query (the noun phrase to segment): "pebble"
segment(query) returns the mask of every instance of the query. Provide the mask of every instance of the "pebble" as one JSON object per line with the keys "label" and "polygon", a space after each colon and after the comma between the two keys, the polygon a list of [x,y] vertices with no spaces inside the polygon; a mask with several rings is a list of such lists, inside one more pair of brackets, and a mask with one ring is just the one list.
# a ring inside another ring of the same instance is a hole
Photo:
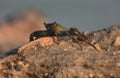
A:
{"label": "pebble", "polygon": [[4,68],[3,67],[1,63],[0,65],[0,69]]}
{"label": "pebble", "polygon": [[119,63],[118,61],[117,66],[120,67],[120,62]]}
{"label": "pebble", "polygon": [[67,51],[67,49],[64,49],[64,51]]}
{"label": "pebble", "polygon": [[116,55],[118,53],[114,52],[113,51],[113,55]]}
{"label": "pebble", "polygon": [[89,74],[89,77],[92,78],[95,76],[93,74]]}

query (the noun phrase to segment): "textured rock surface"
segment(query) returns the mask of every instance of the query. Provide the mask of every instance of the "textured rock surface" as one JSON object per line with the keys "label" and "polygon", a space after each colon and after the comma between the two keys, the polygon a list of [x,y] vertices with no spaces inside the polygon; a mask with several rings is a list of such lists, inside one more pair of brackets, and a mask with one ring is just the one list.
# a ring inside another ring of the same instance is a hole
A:
{"label": "textured rock surface", "polygon": [[113,25],[115,26],[111,26],[107,28],[105,28],[101,30],[96,31],[89,33],[87,33],[87,37],[89,38],[90,42],[92,42],[98,49],[103,50],[109,51],[114,50],[118,50],[119,49],[120,51],[120,25]]}
{"label": "textured rock surface", "polygon": [[[37,40],[22,46],[21,48],[15,50],[16,53],[12,54],[12,52],[5,55],[0,59],[0,78],[120,78],[120,55],[120,51],[118,43],[117,42],[117,46],[114,46],[115,45],[117,41],[116,40],[120,34],[119,31],[119,26],[115,26],[113,27],[109,27],[106,29],[113,29],[108,37],[107,30],[105,30],[97,31],[91,34],[90,32],[87,36],[87,38],[88,38],[94,43],[99,40],[101,36],[103,36],[101,41],[97,43],[99,47],[101,45],[100,43],[105,40],[109,42],[105,42],[106,45],[111,44],[110,50],[106,49],[100,47],[101,50],[99,51],[94,50],[93,48],[88,45],[84,43],[83,46],[84,50],[80,50],[78,45],[72,42],[70,41],[72,40],[62,41],[58,44],[54,43],[51,45],[46,47],[42,47],[40,44],[40,39]],[[111,41],[111,37],[113,37],[112,39],[116,41],[112,44],[110,43],[109,40]],[[115,50],[111,49],[114,47]],[[105,38],[110,38],[106,40]]]}

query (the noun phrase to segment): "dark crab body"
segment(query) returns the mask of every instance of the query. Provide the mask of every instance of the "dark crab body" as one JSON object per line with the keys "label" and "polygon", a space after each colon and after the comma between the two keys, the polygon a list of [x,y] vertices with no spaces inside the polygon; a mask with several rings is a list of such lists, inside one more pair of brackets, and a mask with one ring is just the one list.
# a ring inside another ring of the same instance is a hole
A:
{"label": "dark crab body", "polygon": [[45,26],[47,30],[50,30],[54,32],[56,37],[57,37],[58,40],[60,40],[59,36],[69,36],[69,33],[67,28],[55,22],[51,23],[47,23],[49,24],[44,23]]}
{"label": "dark crab body", "polygon": [[[40,31],[36,31],[32,33],[31,33],[30,37],[30,41],[32,41],[36,39],[43,37],[47,37],[48,36],[52,37],[56,36],[59,42],[61,39],[58,37],[63,36],[67,36],[73,40],[71,41],[73,41],[79,45],[82,50],[82,47],[80,43],[80,41],[83,42],[85,42],[91,46],[96,50],[97,50],[97,48],[89,42],[88,42],[86,37],[76,28],[70,28],[69,30],[65,27],[55,22],[51,23],[47,23],[49,24],[44,23],[45,26],[47,30],[42,31],[38,30]],[[34,38],[35,36],[35,39]]]}
{"label": "dark crab body", "polygon": [[44,37],[55,36],[54,32],[53,32],[50,30],[37,30],[39,31],[35,31],[30,34],[30,36],[29,41],[33,41],[39,38]]}

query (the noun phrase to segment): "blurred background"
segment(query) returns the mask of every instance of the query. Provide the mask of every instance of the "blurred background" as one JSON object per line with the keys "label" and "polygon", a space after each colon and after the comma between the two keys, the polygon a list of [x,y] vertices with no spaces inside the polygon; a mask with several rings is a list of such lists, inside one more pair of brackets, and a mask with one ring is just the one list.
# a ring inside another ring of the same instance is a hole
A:
{"label": "blurred background", "polygon": [[81,31],[88,31],[100,29],[105,27],[108,26],[115,24],[120,24],[119,19],[120,21],[120,0],[0,0],[0,19],[3,20],[5,16],[11,13],[14,13],[15,11],[19,11],[23,9],[29,9],[31,8],[40,10],[44,11],[44,12],[48,18],[52,21],[54,21],[54,20],[63,25],[68,26],[77,26],[79,27]]}
{"label": "blurred background", "polygon": [[0,0],[0,51],[7,51],[9,50],[17,47],[28,42],[29,40],[29,34],[34,31],[36,30],[45,29],[43,26],[43,22],[47,21],[51,22],[56,21],[60,24],[67,27],[78,27],[80,31],[95,31],[115,24],[120,24],[120,0]]}

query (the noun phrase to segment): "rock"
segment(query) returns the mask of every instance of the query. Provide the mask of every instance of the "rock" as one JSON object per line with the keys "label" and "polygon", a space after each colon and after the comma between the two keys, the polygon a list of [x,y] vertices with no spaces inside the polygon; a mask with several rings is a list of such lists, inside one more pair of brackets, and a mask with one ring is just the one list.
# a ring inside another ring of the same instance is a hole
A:
{"label": "rock", "polygon": [[120,67],[120,63],[119,61],[116,65],[119,67]]}
{"label": "rock", "polygon": [[[54,42],[53,42],[52,38],[49,37],[41,38],[26,44],[14,50],[15,51],[14,54],[7,53],[0,58],[0,78],[120,78],[120,74],[119,76],[120,70],[120,65],[119,61],[120,55],[120,49],[117,49],[119,48],[115,46],[114,45],[115,42],[111,43],[112,41],[112,39],[116,41],[117,37],[119,36],[118,32],[118,28],[120,27],[109,27],[105,29],[98,32],[90,33],[87,36],[87,37],[90,41],[94,40],[93,43],[94,44],[101,49],[99,50],[101,51],[97,51],[88,47],[90,46],[86,44],[87,43],[82,44],[83,50],[78,49],[80,48],[78,44],[76,43],[74,43],[70,40],[61,40],[58,44]],[[109,47],[106,45],[109,45],[110,50],[109,51],[104,51]],[[113,48],[114,47],[115,50],[112,50],[110,49]],[[108,40],[106,39],[111,38]],[[111,35],[108,34],[113,34]],[[102,49],[101,47],[102,45]]]}
{"label": "rock", "polygon": [[89,74],[89,77],[92,78],[95,76],[93,74]]}
{"label": "rock", "polygon": [[118,36],[115,41],[114,46],[120,46],[120,36]]}
{"label": "rock", "polygon": [[119,49],[120,45],[120,25],[113,25],[115,26],[111,26],[97,31],[94,31],[90,33],[87,35],[86,35],[89,41],[93,44],[100,50],[104,50],[108,51],[112,50]]}
{"label": "rock", "polygon": [[49,46],[53,44],[53,39],[50,37],[46,37],[44,38],[40,38],[39,41],[42,47]]}
{"label": "rock", "polygon": [[83,33],[85,36],[90,34],[90,32],[85,32]]}

